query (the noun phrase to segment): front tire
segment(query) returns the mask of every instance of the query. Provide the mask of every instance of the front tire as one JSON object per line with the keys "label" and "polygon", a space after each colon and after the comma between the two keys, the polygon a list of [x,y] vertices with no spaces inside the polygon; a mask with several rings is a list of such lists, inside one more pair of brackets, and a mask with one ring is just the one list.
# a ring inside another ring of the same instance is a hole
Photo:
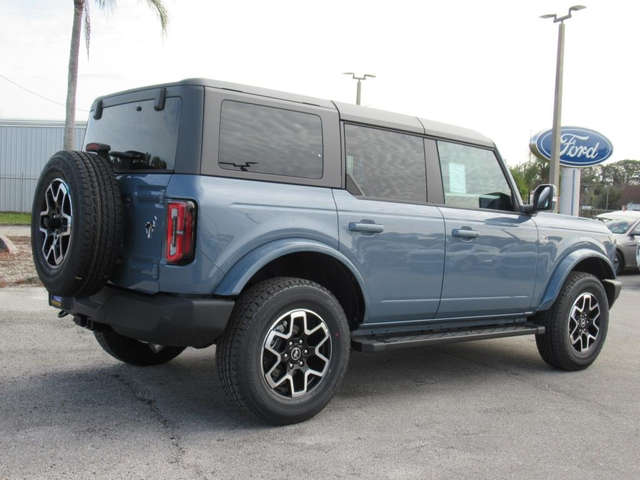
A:
{"label": "front tire", "polygon": [[614,267],[616,275],[616,276],[621,274],[625,268],[624,258],[623,257],[622,253],[618,250],[616,250],[614,262]]}
{"label": "front tire", "polygon": [[340,304],[330,292],[316,283],[296,278],[275,278],[259,283],[240,296],[228,326],[218,343],[216,354],[219,376],[226,395],[243,410],[265,422],[280,425],[296,423],[309,419],[321,411],[332,398],[346,371],[350,350],[350,334],[346,317]]}
{"label": "front tire", "polygon": [[99,344],[109,355],[122,362],[137,366],[152,366],[166,363],[181,354],[186,349],[182,347],[155,346],[155,350],[150,344],[126,337],[119,334],[109,328],[105,330],[94,331],[95,337]]}
{"label": "front tire", "polygon": [[545,333],[536,337],[536,342],[540,355],[546,363],[556,368],[568,371],[575,371],[587,368],[596,360],[604,344],[608,328],[609,308],[606,292],[600,281],[593,275],[583,272],[571,272],[567,278],[557,299],[549,310],[539,313],[535,318],[536,322],[545,327]]}

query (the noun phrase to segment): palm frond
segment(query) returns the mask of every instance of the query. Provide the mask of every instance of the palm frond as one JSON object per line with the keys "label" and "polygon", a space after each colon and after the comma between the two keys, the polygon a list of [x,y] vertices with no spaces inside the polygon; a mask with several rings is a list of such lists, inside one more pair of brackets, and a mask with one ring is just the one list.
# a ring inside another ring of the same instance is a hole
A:
{"label": "palm frond", "polygon": [[84,14],[84,32],[86,47],[87,54],[87,58],[89,58],[90,46],[91,25],[89,7],[89,2],[85,0],[84,3],[83,16]]}
{"label": "palm frond", "polygon": [[100,9],[107,10],[114,10],[117,5],[117,0],[95,0],[96,3]]}
{"label": "palm frond", "polygon": [[[153,10],[155,10],[160,21],[161,25],[162,34],[166,36],[169,20],[169,14],[162,0],[146,0],[147,5]],[[91,22],[89,6],[90,6],[90,0],[80,0],[83,4],[84,28],[84,33],[86,45],[87,55],[89,58],[91,29]],[[117,5],[117,0],[94,0],[100,9],[111,11],[115,9]]]}
{"label": "palm frond", "polygon": [[155,10],[159,19],[161,24],[161,28],[163,35],[166,35],[169,21],[169,15],[167,10],[162,0],[146,0],[147,5],[153,10]]}

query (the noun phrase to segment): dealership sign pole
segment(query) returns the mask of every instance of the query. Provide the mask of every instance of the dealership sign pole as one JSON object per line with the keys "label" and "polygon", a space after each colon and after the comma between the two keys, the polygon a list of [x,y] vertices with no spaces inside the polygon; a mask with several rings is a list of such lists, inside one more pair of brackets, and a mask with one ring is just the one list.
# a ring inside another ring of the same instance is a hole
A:
{"label": "dealership sign pole", "polygon": [[[580,127],[562,127],[560,136],[559,149],[559,158],[562,169],[562,181],[560,193],[560,213],[577,216],[579,211],[580,177],[580,169],[599,164],[611,157],[614,148],[608,138],[594,130]],[[549,129],[538,133],[531,138],[530,147],[533,154],[544,160],[551,160],[553,151],[553,130]]]}
{"label": "dealership sign pole", "polygon": [[569,8],[568,14],[560,17],[556,14],[550,14],[542,15],[541,18],[546,19],[552,19],[554,23],[559,23],[558,36],[558,41],[556,65],[556,75],[554,101],[553,123],[552,155],[550,159],[550,183],[560,187],[559,182],[560,164],[559,160],[560,154],[560,138],[562,101],[563,77],[564,49],[565,21],[572,17],[572,12],[585,9],[586,7],[582,5],[576,5]]}

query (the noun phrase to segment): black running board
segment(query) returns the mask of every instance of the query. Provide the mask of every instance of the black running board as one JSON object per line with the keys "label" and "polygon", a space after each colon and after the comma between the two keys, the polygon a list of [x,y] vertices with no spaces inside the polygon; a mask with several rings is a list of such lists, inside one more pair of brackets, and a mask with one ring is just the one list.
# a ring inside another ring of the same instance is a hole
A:
{"label": "black running board", "polygon": [[424,333],[416,335],[394,336],[365,336],[352,338],[352,345],[356,351],[372,352],[432,345],[509,337],[525,335],[535,335],[544,333],[545,327],[529,323],[514,325],[507,325],[450,331],[443,331]]}

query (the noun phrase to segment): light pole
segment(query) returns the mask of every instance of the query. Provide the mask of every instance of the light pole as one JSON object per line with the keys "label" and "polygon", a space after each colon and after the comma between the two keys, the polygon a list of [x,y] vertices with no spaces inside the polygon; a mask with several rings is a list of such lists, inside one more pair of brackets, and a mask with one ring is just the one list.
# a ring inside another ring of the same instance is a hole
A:
{"label": "light pole", "polygon": [[352,79],[357,79],[357,86],[356,105],[360,105],[361,103],[361,81],[366,80],[366,78],[375,78],[375,75],[369,74],[365,74],[361,77],[357,77],[354,72],[346,72],[342,74],[348,75],[352,75]]}
{"label": "light pole", "polygon": [[569,8],[567,15],[560,17],[555,14],[545,14],[539,18],[552,18],[555,23],[559,23],[556,74],[554,103],[553,124],[552,149],[552,154],[550,162],[550,183],[556,185],[559,189],[560,181],[560,166],[561,120],[562,97],[563,77],[564,47],[564,36],[565,28],[564,21],[572,17],[572,12],[587,8],[581,5],[577,5]]}

